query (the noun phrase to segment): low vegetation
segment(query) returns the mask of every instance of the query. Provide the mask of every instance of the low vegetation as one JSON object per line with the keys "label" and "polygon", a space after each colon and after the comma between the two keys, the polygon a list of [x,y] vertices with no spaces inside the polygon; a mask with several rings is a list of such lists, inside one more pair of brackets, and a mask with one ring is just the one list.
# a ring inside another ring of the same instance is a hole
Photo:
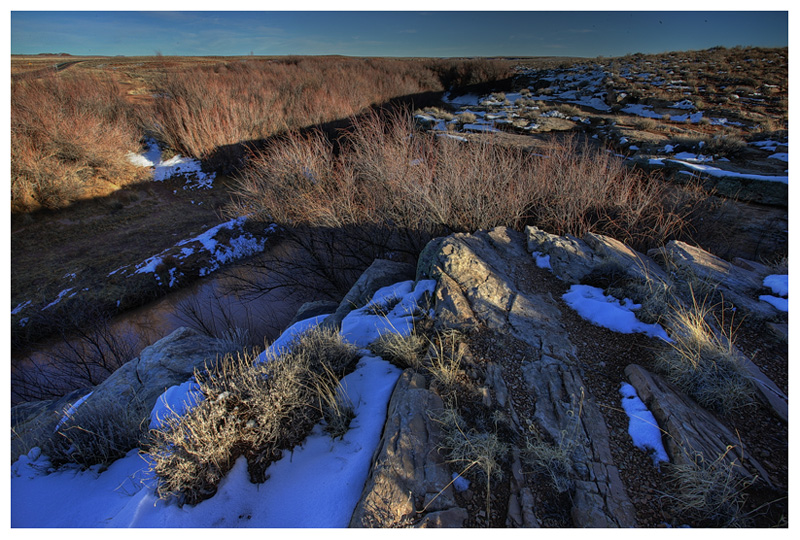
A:
{"label": "low vegetation", "polygon": [[692,295],[691,305],[673,305],[667,323],[673,342],[657,356],[657,364],[668,379],[695,399],[700,405],[723,415],[732,415],[754,405],[754,388],[733,345],[733,330],[714,318],[715,307]]}
{"label": "low vegetation", "polygon": [[639,247],[659,244],[681,233],[698,201],[678,198],[663,181],[627,168],[620,158],[572,138],[551,139],[537,155],[490,142],[472,145],[415,131],[410,114],[398,114],[386,119],[374,114],[356,119],[353,130],[343,136],[338,153],[321,132],[289,135],[265,151],[255,153],[243,173],[232,212],[271,219],[285,226],[341,227],[363,224],[387,226],[426,238],[455,231],[472,231],[501,225],[519,229],[530,222],[555,233],[580,235],[592,231],[606,233]]}
{"label": "low vegetation", "polygon": [[127,160],[126,153],[139,150],[140,131],[134,111],[124,100],[120,88],[112,78],[99,76],[65,77],[52,74],[39,79],[18,81],[11,84],[11,193],[12,211],[27,211],[38,208],[59,209],[84,196],[92,196],[98,183],[108,182],[118,185],[123,185],[142,178],[142,173]]}
{"label": "low vegetation", "polygon": [[249,471],[254,481],[264,482],[264,472],[269,464],[280,457],[282,450],[289,449],[302,441],[314,425],[323,417],[327,420],[333,436],[342,436],[352,414],[345,399],[340,394],[338,380],[354,367],[357,356],[356,348],[342,341],[338,331],[314,328],[298,336],[289,348],[278,355],[260,361],[252,354],[227,355],[214,370],[196,374],[203,400],[182,417],[170,416],[162,420],[162,427],[151,431],[148,454],[153,463],[153,469],[159,480],[158,495],[165,498],[175,497],[181,503],[195,504],[214,494],[218,483],[231,468],[238,457],[243,456],[248,460]]}

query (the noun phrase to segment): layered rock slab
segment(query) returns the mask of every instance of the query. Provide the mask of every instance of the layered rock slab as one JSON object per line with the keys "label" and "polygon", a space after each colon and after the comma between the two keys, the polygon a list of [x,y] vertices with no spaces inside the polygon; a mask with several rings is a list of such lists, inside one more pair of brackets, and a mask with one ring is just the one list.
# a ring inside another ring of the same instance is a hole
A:
{"label": "layered rock slab", "polygon": [[436,415],[441,415],[444,407],[441,398],[429,388],[423,375],[407,369],[399,379],[388,406],[387,421],[365,486],[351,519],[350,527],[462,527],[468,512],[457,504],[451,483],[451,475],[440,451],[441,431]]}
{"label": "layered rock slab", "polygon": [[[448,297],[460,295],[466,302],[443,302],[436,296],[435,310],[437,318],[458,306],[462,313],[446,313],[446,318],[468,320],[473,317],[492,330],[509,334],[531,346],[534,353],[523,365],[524,381],[528,392],[535,400],[534,421],[552,440],[560,441],[564,432],[570,434],[575,482],[571,515],[575,527],[631,527],[636,525],[635,513],[613,461],[605,421],[587,390],[577,366],[576,350],[564,328],[558,303],[548,294],[535,293],[527,282],[535,275],[530,269],[536,265],[526,247],[526,235],[503,228],[497,228],[487,232],[452,235],[429,245],[418,267],[418,277],[428,277],[447,282]],[[573,253],[588,253],[586,244],[576,243]],[[454,291],[453,283],[461,290]]]}

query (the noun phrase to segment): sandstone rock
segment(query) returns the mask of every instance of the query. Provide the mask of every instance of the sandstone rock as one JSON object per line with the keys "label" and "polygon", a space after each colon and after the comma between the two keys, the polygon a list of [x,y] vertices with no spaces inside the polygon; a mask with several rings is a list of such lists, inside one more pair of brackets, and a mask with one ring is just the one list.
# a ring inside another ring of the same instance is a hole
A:
{"label": "sandstone rock", "polygon": [[747,480],[753,480],[756,473],[760,480],[770,484],[769,476],[760,464],[742,446],[740,439],[710,413],[696,404],[693,400],[677,391],[667,382],[657,375],[651,373],[640,366],[633,364],[625,368],[625,373],[640,398],[652,413],[656,419],[660,428],[665,434],[663,441],[672,462],[682,464],[692,463],[697,455],[702,455],[704,460],[713,461],[724,455],[734,464],[733,470]]}
{"label": "sandstone rock", "polygon": [[441,274],[434,292],[434,314],[436,329],[454,329],[467,332],[477,328],[478,323],[470,307],[459,286],[445,274]]}
{"label": "sandstone rock", "polygon": [[668,284],[670,278],[658,264],[648,256],[634,250],[618,240],[607,236],[591,233],[587,233],[584,237],[584,241],[593,251],[596,257],[601,258],[605,263],[616,265],[630,277],[644,281],[651,279],[656,279]]}
{"label": "sandstone rock", "polygon": [[[525,251],[525,237],[502,227],[488,232],[452,235],[436,243],[437,253],[427,253],[426,270],[434,277],[446,276],[458,285],[477,319],[491,329],[512,335],[530,345],[536,356],[522,366],[525,388],[536,404],[533,420],[556,441],[562,440],[565,433],[569,434],[577,480],[572,513],[575,526],[627,527],[636,525],[635,513],[612,459],[605,421],[591,398],[587,395],[575,362],[576,350],[561,326],[561,312],[556,301],[548,295],[536,294],[525,284],[535,270],[535,262]],[[573,242],[570,257],[583,259],[583,269],[587,269],[596,261],[585,243]],[[544,238],[545,242],[555,239],[530,228],[528,238]],[[495,382],[496,373],[489,374],[490,384],[503,395],[503,386]],[[515,495],[518,503],[525,494],[521,491]]]}
{"label": "sandstone rock", "polygon": [[466,518],[466,511],[458,506],[453,492],[449,470],[439,452],[440,428],[435,418],[443,409],[442,399],[428,388],[424,376],[407,369],[400,377],[389,404],[386,424],[368,479],[350,522],[350,527],[391,527],[412,525],[423,520],[425,526],[460,526]]}
{"label": "sandstone rock", "polygon": [[351,311],[366,304],[378,289],[402,281],[414,279],[415,267],[410,264],[381,259],[376,259],[359,278],[342,300],[333,314],[326,318],[321,325],[332,328],[338,328],[346,315]]}

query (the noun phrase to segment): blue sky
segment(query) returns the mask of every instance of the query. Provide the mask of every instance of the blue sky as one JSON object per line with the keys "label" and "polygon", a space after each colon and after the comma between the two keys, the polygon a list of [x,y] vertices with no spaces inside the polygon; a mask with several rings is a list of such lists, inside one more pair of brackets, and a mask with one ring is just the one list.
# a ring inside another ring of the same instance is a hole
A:
{"label": "blue sky", "polygon": [[[76,55],[238,55],[336,54],[358,56],[614,56],[638,52],[647,53],[708,48],[714,46],[788,46],[788,11],[755,12],[733,11],[625,11],[593,12],[522,11],[516,11],[378,11],[298,11],[136,11],[11,11],[11,54],[57,53],[64,52]],[[505,3],[502,8],[515,8],[515,2]],[[447,2],[435,5],[447,10]],[[274,4],[263,3],[258,6],[268,8]],[[301,1],[296,8],[305,8]]]}

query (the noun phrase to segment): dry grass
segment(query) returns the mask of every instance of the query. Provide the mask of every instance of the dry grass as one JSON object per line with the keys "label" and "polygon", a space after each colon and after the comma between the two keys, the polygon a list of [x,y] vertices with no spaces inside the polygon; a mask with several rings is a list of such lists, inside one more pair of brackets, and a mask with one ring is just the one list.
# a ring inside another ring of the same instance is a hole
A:
{"label": "dry grass", "polygon": [[217,368],[205,374],[196,374],[205,400],[182,417],[173,417],[167,420],[165,427],[151,432],[152,443],[148,453],[154,464],[153,469],[159,480],[158,494],[163,498],[176,497],[180,503],[196,504],[214,493],[219,482],[241,455],[247,458],[252,480],[260,482],[269,463],[279,458],[282,450],[291,448],[303,440],[312,427],[324,416],[335,437],[343,435],[353,411],[340,396],[339,381],[358,357],[355,348],[342,342],[337,331],[316,328],[303,333],[295,339],[290,350],[261,362],[254,362],[254,357],[247,354],[225,357]]}
{"label": "dry grass", "polygon": [[636,247],[657,245],[680,233],[697,201],[676,199],[661,180],[626,168],[622,159],[569,138],[551,140],[535,155],[493,143],[467,144],[414,131],[412,116],[400,113],[387,119],[374,114],[358,119],[353,130],[340,140],[342,150],[337,156],[322,134],[291,135],[263,152],[256,153],[243,173],[237,195],[239,202],[230,209],[235,214],[253,214],[286,225],[304,225],[322,227],[373,224],[435,236],[454,231],[472,231],[501,225],[519,229],[529,222],[558,234],[570,233],[579,236],[591,231],[609,234]]}
{"label": "dry grass", "polygon": [[734,469],[738,466],[736,458],[732,456],[733,448],[729,447],[725,453],[712,460],[707,459],[700,453],[696,453],[683,464],[666,463],[665,467],[670,483],[670,490],[666,497],[667,504],[679,515],[693,518],[708,526],[728,527],[735,526],[742,527],[747,525],[747,517],[743,510],[746,499],[745,491],[752,483]]}
{"label": "dry grass", "polygon": [[148,411],[140,401],[134,400],[133,404],[122,404],[115,400],[100,402],[90,400],[80,406],[73,412],[66,411],[63,422],[41,442],[41,448],[54,464],[75,463],[88,467],[97,464],[107,465],[125,455],[130,450],[139,446],[145,439],[149,420]]}
{"label": "dry grass", "polygon": [[473,84],[501,77],[508,73],[508,66],[502,62],[483,62],[399,59],[295,57],[283,60],[227,62],[212,66],[203,66],[166,75],[158,83],[158,92],[170,97],[156,101],[156,119],[159,137],[169,146],[182,153],[207,159],[219,148],[244,142],[264,139],[282,132],[350,117],[372,105],[386,102],[393,98],[446,89],[451,85]]}
{"label": "dry grass", "polygon": [[482,474],[477,477],[484,482],[486,487],[486,515],[490,515],[491,507],[491,484],[493,480],[497,481],[502,480],[504,475],[501,464],[508,454],[509,446],[501,440],[496,433],[482,432],[469,427],[454,408],[446,408],[437,420],[441,424],[443,431],[441,449],[445,451],[449,462],[461,468],[460,475],[464,475],[468,471],[476,467]]}
{"label": "dry grass", "polygon": [[[657,355],[657,363],[668,379],[697,401],[700,405],[725,415],[734,414],[754,405],[754,388],[739,359],[733,344],[733,328],[726,328],[724,323],[713,316],[715,307],[698,298],[692,293],[690,306],[676,305],[672,307],[667,323],[672,341],[669,348]],[[714,320],[713,327],[709,320]]]}
{"label": "dry grass", "polygon": [[403,369],[410,368],[420,371],[423,367],[423,355],[429,343],[427,337],[419,332],[415,327],[411,332],[405,335],[394,332],[389,332],[382,335],[368,346],[373,353]]}

